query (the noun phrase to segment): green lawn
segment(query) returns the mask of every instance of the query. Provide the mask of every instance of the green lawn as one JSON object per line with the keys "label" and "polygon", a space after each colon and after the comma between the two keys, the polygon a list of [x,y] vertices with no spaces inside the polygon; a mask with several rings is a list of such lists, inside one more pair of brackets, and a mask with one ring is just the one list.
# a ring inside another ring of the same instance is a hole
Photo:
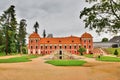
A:
{"label": "green lawn", "polygon": [[89,58],[93,58],[93,54],[85,54],[84,56]]}
{"label": "green lawn", "polygon": [[0,63],[13,63],[22,62],[26,62],[31,61],[32,58],[37,58],[39,56],[35,55],[23,55],[25,56],[11,58],[7,59],[0,59]]}
{"label": "green lawn", "polygon": [[81,66],[86,63],[86,61],[80,60],[51,60],[44,62],[50,64],[57,66]]}
{"label": "green lawn", "polygon": [[111,48],[106,48],[106,51],[110,54],[114,54],[114,51],[117,49],[117,50],[120,56],[120,48]]}
{"label": "green lawn", "polygon": [[115,62],[120,62],[120,58],[116,57],[104,56],[99,57],[101,58],[96,58],[97,60],[102,61]]}

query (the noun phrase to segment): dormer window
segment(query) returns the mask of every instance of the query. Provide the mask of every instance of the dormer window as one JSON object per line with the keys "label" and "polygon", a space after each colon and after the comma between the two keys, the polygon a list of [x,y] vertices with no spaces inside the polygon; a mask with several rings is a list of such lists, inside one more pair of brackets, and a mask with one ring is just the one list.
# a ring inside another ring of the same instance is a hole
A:
{"label": "dormer window", "polygon": [[60,39],[59,42],[61,42]]}
{"label": "dormer window", "polygon": [[74,41],[75,40],[72,40],[72,44]]}
{"label": "dormer window", "polygon": [[48,44],[50,41],[47,41]]}

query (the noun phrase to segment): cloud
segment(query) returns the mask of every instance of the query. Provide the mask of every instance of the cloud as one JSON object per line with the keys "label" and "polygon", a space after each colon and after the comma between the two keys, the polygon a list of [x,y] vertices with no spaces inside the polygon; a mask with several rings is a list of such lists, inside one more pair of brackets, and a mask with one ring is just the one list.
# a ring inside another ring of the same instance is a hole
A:
{"label": "cloud", "polygon": [[[11,1],[5,0],[1,0],[0,3],[0,12],[2,12],[8,8],[11,4],[13,4],[17,7],[15,8],[16,10],[17,20],[19,21],[23,18],[27,20],[27,32],[30,34],[34,31],[33,26],[34,25],[36,21],[38,21],[40,26],[39,30],[39,34],[42,36],[43,29],[46,29],[46,32],[49,33],[53,33],[53,35],[59,37],[64,36],[68,36],[72,35],[81,36],[84,32],[88,32],[92,34],[94,37],[94,41],[100,41],[101,38],[105,36],[101,35],[103,36],[99,36],[93,31],[89,31],[89,30],[84,28],[84,24],[82,20],[79,19],[79,15],[81,10],[86,6],[90,6],[88,4],[84,2],[86,0],[9,0]],[[105,35],[107,35],[106,33]]]}

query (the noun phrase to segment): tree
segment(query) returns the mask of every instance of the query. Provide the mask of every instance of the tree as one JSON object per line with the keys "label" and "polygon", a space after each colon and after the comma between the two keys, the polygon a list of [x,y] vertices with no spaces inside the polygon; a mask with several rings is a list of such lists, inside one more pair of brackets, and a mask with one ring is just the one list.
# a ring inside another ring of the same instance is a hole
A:
{"label": "tree", "polygon": [[39,26],[38,22],[36,22],[33,27],[34,27],[36,33],[38,33],[38,30]]}
{"label": "tree", "polygon": [[117,48],[114,52],[114,55],[118,56],[119,52],[118,54]]}
{"label": "tree", "polygon": [[85,17],[84,16],[85,20],[84,18],[85,25],[85,28],[88,28],[92,30],[95,29],[97,33],[104,32],[108,33],[106,32],[118,33],[120,30],[120,0],[86,0],[86,2],[92,3],[90,2],[95,2],[92,7],[89,8],[85,7],[84,10],[83,9],[80,13],[80,20],[84,15]]}
{"label": "tree", "polygon": [[15,15],[15,9],[14,11],[15,6],[13,5],[12,5],[5,11],[4,12],[2,15],[1,17],[0,15],[0,26],[2,26],[3,32],[3,33],[5,36],[6,40],[5,45],[6,43],[5,50],[6,56],[8,53],[9,52],[10,53],[15,51],[16,49],[16,37],[15,39],[16,32],[17,22],[15,17],[16,13]]}
{"label": "tree", "polygon": [[101,42],[108,42],[108,38],[103,38]]}
{"label": "tree", "polygon": [[47,37],[46,36],[46,32],[44,28],[43,33],[43,38]]}
{"label": "tree", "polygon": [[85,51],[86,53],[86,49],[82,47],[80,47],[78,51],[78,53],[79,51],[82,56]]}
{"label": "tree", "polygon": [[27,32],[26,31],[26,25],[27,27],[26,21],[27,20],[23,19],[20,21],[19,28],[18,38],[19,42],[18,42],[20,45],[20,53],[22,54],[23,53],[22,50],[22,46],[26,44],[25,43],[26,38],[25,40]]}

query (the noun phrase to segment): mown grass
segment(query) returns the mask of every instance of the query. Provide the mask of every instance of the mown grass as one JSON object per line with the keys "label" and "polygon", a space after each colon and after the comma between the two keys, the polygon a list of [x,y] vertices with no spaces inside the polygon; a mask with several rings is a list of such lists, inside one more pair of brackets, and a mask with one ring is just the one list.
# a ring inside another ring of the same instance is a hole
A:
{"label": "mown grass", "polygon": [[51,60],[44,62],[50,64],[57,66],[81,66],[86,63],[86,61],[80,60]]}
{"label": "mown grass", "polygon": [[85,54],[84,56],[89,58],[93,58],[93,54]]}
{"label": "mown grass", "polygon": [[113,62],[120,62],[120,58],[116,57],[104,56],[100,56],[100,58],[96,58],[96,60],[102,61]]}
{"label": "mown grass", "polygon": [[31,61],[32,58],[37,58],[39,56],[35,55],[23,55],[25,56],[11,58],[5,59],[0,59],[0,63],[12,63],[25,62]]}

